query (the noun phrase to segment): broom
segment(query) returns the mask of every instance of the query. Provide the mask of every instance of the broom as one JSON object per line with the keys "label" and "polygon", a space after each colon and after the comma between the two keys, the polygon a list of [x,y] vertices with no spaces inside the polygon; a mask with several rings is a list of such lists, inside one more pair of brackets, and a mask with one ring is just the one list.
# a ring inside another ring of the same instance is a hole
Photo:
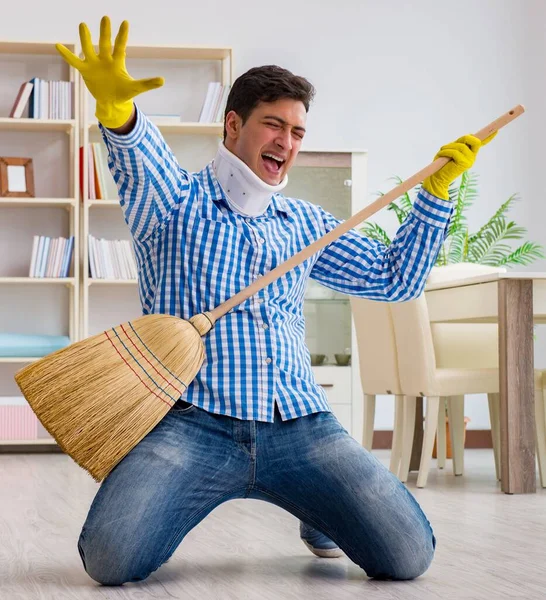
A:
{"label": "broom", "polygon": [[[208,333],[220,317],[320,250],[437,171],[451,159],[439,158],[426,167],[247,287],[209,312],[197,314],[188,320],[169,315],[153,314],[142,316],[54,352],[23,368],[15,374],[15,380],[37,417],[63,450],[97,481],[101,481],[136,444],[154,428],[185,391],[201,368],[205,355],[202,337]],[[479,131],[475,136],[482,140],[521,115],[525,109],[519,105]]]}

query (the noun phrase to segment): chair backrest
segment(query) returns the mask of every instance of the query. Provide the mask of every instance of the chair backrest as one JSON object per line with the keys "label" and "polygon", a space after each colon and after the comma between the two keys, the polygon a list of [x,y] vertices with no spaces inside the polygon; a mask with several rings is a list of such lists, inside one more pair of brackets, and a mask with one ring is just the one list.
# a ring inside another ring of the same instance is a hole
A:
{"label": "chair backrest", "polygon": [[472,368],[498,368],[499,363],[498,342],[498,327],[496,323],[435,323],[431,325],[437,368],[457,368],[461,369]]}
{"label": "chair backrest", "polygon": [[[434,323],[432,327],[432,336],[435,349],[436,362],[438,367],[473,368],[498,368],[498,328],[496,324]],[[505,267],[483,265],[474,263],[462,262],[440,267],[434,267],[431,272],[427,281],[428,285],[474,275],[495,273],[508,271]]]}
{"label": "chair backrest", "polygon": [[[391,311],[398,355],[399,374],[401,386],[406,395],[434,395],[436,376],[436,368],[447,366],[462,368],[481,367],[496,367],[498,363],[496,336],[497,329],[495,324],[476,325],[472,324],[430,324],[425,292],[416,300],[391,304]],[[426,284],[459,279],[473,275],[507,271],[501,267],[492,267],[471,263],[459,263],[442,267],[433,267]]]}
{"label": "chair backrest", "polygon": [[394,328],[397,352],[400,383],[405,395],[430,395],[434,386],[436,366],[436,362],[431,328],[425,295],[423,294],[416,299],[404,302],[392,303],[390,307]]}
{"label": "chair backrest", "polygon": [[376,301],[355,297],[350,297],[358,347],[360,374],[363,392],[370,395],[383,394],[400,394],[401,390],[398,372],[397,352],[389,303]]}

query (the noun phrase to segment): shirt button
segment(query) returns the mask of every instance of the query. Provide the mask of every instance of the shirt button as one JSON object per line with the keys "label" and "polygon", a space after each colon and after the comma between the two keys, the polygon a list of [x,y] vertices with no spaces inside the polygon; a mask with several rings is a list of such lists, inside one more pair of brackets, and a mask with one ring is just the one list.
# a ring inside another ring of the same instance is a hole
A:
{"label": "shirt button", "polygon": [[265,331],[266,330],[270,327],[265,323],[263,325],[262,323],[262,327]]}
{"label": "shirt button", "polygon": [[265,243],[265,239],[263,238],[258,238],[259,243],[261,244]]}
{"label": "shirt button", "polygon": [[264,298],[258,298],[258,303],[260,303],[260,304],[264,302]]}
{"label": "shirt button", "polygon": [[270,364],[272,361],[273,360],[269,357],[265,359],[265,363],[268,364]]}

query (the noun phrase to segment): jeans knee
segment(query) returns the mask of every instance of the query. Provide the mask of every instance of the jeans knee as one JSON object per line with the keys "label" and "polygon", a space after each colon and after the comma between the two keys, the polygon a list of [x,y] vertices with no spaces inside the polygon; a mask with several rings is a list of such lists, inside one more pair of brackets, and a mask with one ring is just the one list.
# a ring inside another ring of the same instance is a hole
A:
{"label": "jeans knee", "polygon": [[368,576],[377,579],[400,580],[410,580],[415,579],[424,574],[430,566],[434,557],[436,542],[434,535],[432,533],[430,538],[417,545],[408,545],[403,550],[400,548],[395,551],[385,567],[381,568],[375,573],[367,572]]}
{"label": "jeans knee", "polygon": [[120,550],[96,540],[91,543],[83,537],[83,532],[78,542],[78,550],[85,570],[92,579],[105,586],[120,586],[125,583],[143,581],[156,567],[145,563],[135,557],[128,557]]}

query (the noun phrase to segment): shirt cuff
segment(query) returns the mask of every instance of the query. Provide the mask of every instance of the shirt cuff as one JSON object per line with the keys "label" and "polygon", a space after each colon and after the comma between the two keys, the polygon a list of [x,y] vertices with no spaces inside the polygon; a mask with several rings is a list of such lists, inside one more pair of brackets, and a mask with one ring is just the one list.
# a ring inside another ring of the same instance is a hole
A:
{"label": "shirt cuff", "polygon": [[436,197],[421,187],[421,188],[413,204],[412,214],[420,220],[432,226],[444,229],[449,222],[453,211],[453,202]]}
{"label": "shirt cuff", "polygon": [[139,145],[142,141],[146,134],[149,122],[145,115],[140,110],[135,103],[136,121],[134,127],[128,134],[120,134],[116,133],[99,123],[99,129],[101,130],[102,134],[114,147],[121,148],[133,148]]}

